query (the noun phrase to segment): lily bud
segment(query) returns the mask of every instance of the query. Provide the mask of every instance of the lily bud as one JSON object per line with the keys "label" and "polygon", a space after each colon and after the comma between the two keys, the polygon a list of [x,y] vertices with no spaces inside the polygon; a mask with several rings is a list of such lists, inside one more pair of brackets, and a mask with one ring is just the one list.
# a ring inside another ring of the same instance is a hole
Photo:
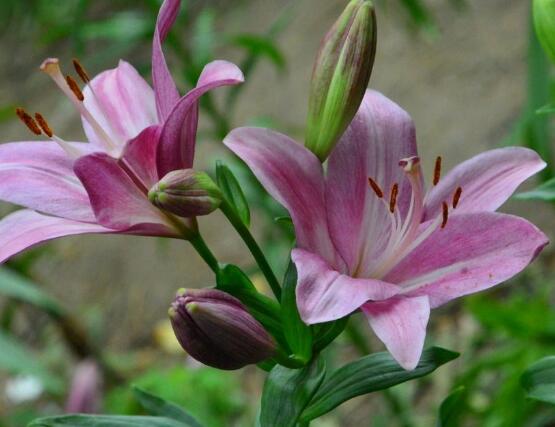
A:
{"label": "lily bud", "polygon": [[169,314],[174,332],[180,344],[193,358],[209,366],[225,370],[238,369],[249,364],[254,364],[262,361],[272,356],[275,350],[275,345],[273,340],[260,323],[251,316],[240,301],[226,293],[215,289],[180,289],[177,293],[176,297],[169,310]]}
{"label": "lily bud", "polygon": [[212,212],[219,207],[222,199],[222,195],[220,189],[206,173],[189,169],[184,169],[170,172],[166,175],[155,185],[151,189],[148,194],[149,200],[156,206],[160,208],[182,217],[189,217],[206,215]]}
{"label": "lily bud", "polygon": [[96,413],[100,410],[101,390],[101,386],[102,380],[99,368],[95,362],[91,360],[84,360],[78,364],[73,375],[69,396],[67,397],[65,413]]}
{"label": "lily bud", "polygon": [[305,145],[322,161],[326,159],[354,117],[363,99],[371,75],[376,49],[376,20],[372,2],[368,0],[352,0],[321,42],[320,49],[314,64],[309,97],[308,115]]}
{"label": "lily bud", "polygon": [[536,33],[544,49],[548,54],[552,61],[555,62],[555,0],[534,0],[533,5],[533,14]]}

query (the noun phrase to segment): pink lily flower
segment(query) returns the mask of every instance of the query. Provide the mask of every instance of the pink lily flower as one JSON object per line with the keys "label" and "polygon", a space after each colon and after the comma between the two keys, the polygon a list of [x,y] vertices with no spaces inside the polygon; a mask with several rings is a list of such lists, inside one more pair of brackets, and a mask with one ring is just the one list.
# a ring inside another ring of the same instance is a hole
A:
{"label": "pink lily flower", "polygon": [[241,83],[244,76],[234,64],[224,61],[215,61],[206,65],[195,88],[181,98],[169,71],[162,50],[162,44],[178,14],[181,0],[165,0],[160,9],[153,40],[152,63],[153,90],[129,63],[120,60],[117,68],[105,71],[91,80],[79,62],[74,61],[76,72],[87,85],[82,92],[73,78],[63,76],[57,59],[46,59],[40,69],[49,75],[73,104],[81,116],[88,143],[65,141],[55,134],[42,115],[36,114],[34,118],[20,108],[17,113],[33,133],[46,135],[50,140],[0,144],[0,199],[26,207],[0,220],[0,262],[24,249],[43,241],[63,236],[87,233],[118,233],[178,237],[195,226],[194,218],[181,220],[159,210],[148,201],[147,192],[158,180],[172,170],[192,168],[198,117],[198,100],[201,95],[216,87]]}
{"label": "pink lily flower", "polygon": [[440,180],[440,158],[434,172],[434,185],[426,192],[417,151],[414,125],[409,115],[393,102],[377,92],[368,91],[356,116],[330,157],[326,171],[313,153],[286,136],[266,129],[240,128],[232,131],[225,141],[226,145],[246,162],[269,193],[289,211],[296,231],[297,248],[292,251],[292,259],[298,270],[297,302],[301,317],[308,325],[343,318],[360,308],[371,327],[400,365],[407,370],[415,368],[422,352],[430,310],[458,297],[486,289],[510,278],[527,266],[548,242],[546,236],[532,224],[520,217],[494,212],[523,181],[546,166],[533,150],[515,147],[491,150],[462,163]]}

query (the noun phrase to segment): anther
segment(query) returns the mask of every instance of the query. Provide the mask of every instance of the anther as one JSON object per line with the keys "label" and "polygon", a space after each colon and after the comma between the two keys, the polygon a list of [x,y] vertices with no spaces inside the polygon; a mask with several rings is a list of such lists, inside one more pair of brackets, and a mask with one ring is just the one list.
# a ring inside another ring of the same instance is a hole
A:
{"label": "anther", "polygon": [[456,190],[453,196],[453,198],[452,205],[454,209],[458,206],[462,192],[462,189],[459,185]]}
{"label": "anther", "polygon": [[77,83],[71,76],[67,75],[66,77],[66,81],[68,86],[79,101],[84,101],[84,96],[82,92]]}
{"label": "anther", "polygon": [[435,163],[433,180],[433,184],[434,186],[438,184],[440,179],[441,173],[442,156],[438,156],[436,159]]}
{"label": "anther", "polygon": [[27,114],[23,108],[16,108],[16,113],[17,115],[20,119],[27,127],[30,131],[36,135],[40,135],[43,133],[42,132],[39,126],[33,118],[28,113]]}
{"label": "anther", "polygon": [[39,113],[35,113],[35,117],[36,121],[44,133],[50,138],[52,138],[53,134],[53,132],[45,118]]}
{"label": "anther", "polygon": [[383,198],[384,195],[382,190],[379,186],[372,178],[368,177],[368,183],[369,185],[375,193],[378,198]]}
{"label": "anther", "polygon": [[448,206],[446,202],[443,202],[442,205],[442,221],[441,226],[442,230],[446,226],[448,219]]}
{"label": "anther", "polygon": [[398,191],[398,184],[396,183],[392,185],[390,196],[390,201],[389,208],[391,213],[394,213],[397,199]]}
{"label": "anther", "polygon": [[91,79],[86,71],[79,61],[75,58],[74,58],[72,62],[73,62],[74,69],[81,79],[85,84],[90,82]]}

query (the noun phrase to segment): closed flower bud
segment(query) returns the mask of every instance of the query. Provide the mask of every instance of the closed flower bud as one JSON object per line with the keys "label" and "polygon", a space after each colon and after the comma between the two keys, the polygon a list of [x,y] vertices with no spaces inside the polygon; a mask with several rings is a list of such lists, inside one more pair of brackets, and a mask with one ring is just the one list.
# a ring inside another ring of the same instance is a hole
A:
{"label": "closed flower bud", "polygon": [[212,212],[219,207],[222,197],[220,190],[210,177],[206,173],[189,169],[183,169],[170,172],[166,175],[149,191],[148,196],[149,200],[156,206],[160,208],[182,217],[190,217],[206,215]]}
{"label": "closed flower bud", "polygon": [[533,5],[533,13],[535,29],[539,40],[553,62],[555,62],[555,0],[534,0]]}
{"label": "closed flower bud", "polygon": [[100,409],[102,377],[99,368],[95,362],[91,360],[84,360],[77,365],[73,375],[70,391],[66,403],[65,413],[97,413]]}
{"label": "closed flower bud", "polygon": [[180,289],[169,310],[169,314],[175,334],[182,347],[195,359],[209,366],[226,370],[238,369],[249,364],[255,364],[272,356],[275,349],[275,344],[270,336],[258,321],[251,316],[240,301],[224,292],[213,289]]}
{"label": "closed flower bud", "polygon": [[322,161],[326,159],[352,120],[361,103],[369,82],[376,50],[376,20],[372,2],[368,0],[352,0],[321,42],[320,49],[314,65],[310,89],[307,125],[305,145]]}

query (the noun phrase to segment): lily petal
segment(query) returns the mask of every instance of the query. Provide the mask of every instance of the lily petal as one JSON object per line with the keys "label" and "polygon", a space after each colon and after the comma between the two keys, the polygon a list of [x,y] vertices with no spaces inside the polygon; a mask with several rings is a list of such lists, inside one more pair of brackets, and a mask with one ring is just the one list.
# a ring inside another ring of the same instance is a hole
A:
{"label": "lily petal", "polygon": [[40,214],[34,211],[25,209],[13,213],[3,218],[0,222],[0,262],[3,262],[12,256],[30,247],[42,242],[64,236],[71,235],[91,233],[106,233],[112,231],[99,225],[69,220]]}
{"label": "lily petal", "polygon": [[[96,153],[81,158],[76,161],[74,167],[75,172],[88,192],[91,203],[98,222],[102,225],[115,230],[122,231],[143,224],[163,225],[170,229],[159,210],[150,204],[146,196],[139,188],[140,183],[135,183],[126,173],[118,161],[104,153]],[[149,191],[145,187],[144,191]]]}
{"label": "lily petal", "polygon": [[[352,272],[360,265],[368,265],[386,242],[390,229],[390,214],[382,202],[368,186],[368,177],[372,178],[383,190],[385,199],[389,201],[389,193],[394,183],[398,183],[400,188],[397,205],[403,214],[408,210],[411,192],[410,185],[398,163],[400,159],[417,155],[415,132],[412,120],[408,114],[392,101],[377,92],[368,90],[360,108],[351,124],[330,156],[326,189],[328,216],[333,242]],[[373,244],[365,245],[370,240]]]}
{"label": "lily petal", "polygon": [[[448,220],[446,228],[437,230],[404,259],[384,278],[404,288],[403,293],[411,296],[428,295],[432,307],[436,307],[455,298],[489,288],[510,278],[521,271],[532,261],[548,242],[547,238],[536,226],[519,217],[499,213],[484,212],[480,213],[456,215]],[[420,227],[427,227],[426,223]]]}
{"label": "lily petal", "polygon": [[165,0],[160,9],[153,38],[152,61],[152,77],[154,86],[158,116],[160,122],[165,121],[173,107],[179,98],[179,93],[167,65],[162,48],[162,44],[169,32],[178,15],[181,2],[180,0]]}
{"label": "lily petal", "polygon": [[319,323],[338,319],[347,316],[370,300],[381,300],[389,298],[398,293],[401,289],[394,285],[379,280],[367,279],[357,279],[341,274],[335,270],[318,255],[299,249],[294,249],[291,257],[297,268],[298,282],[296,293],[296,298],[299,312],[303,321],[309,324]]}
{"label": "lily petal", "polygon": [[237,66],[229,62],[217,60],[206,65],[200,77],[196,88],[190,91],[180,99],[169,114],[163,126],[157,153],[158,177],[161,178],[169,172],[174,170],[191,168],[193,164],[198,118],[198,99],[208,91],[221,86],[238,84],[244,81],[243,75]]}
{"label": "lily petal", "polygon": [[151,188],[158,180],[156,164],[156,153],[161,131],[161,126],[151,126],[142,131],[137,137],[128,141],[124,149],[122,157],[137,175],[146,188]]}
{"label": "lily petal", "polygon": [[430,219],[441,213],[441,204],[445,201],[451,205],[454,194],[458,186],[462,188],[462,195],[456,209],[452,210],[452,214],[469,213],[483,211],[494,211],[506,201],[523,181],[543,169],[547,165],[536,152],[530,149],[521,147],[507,147],[484,152],[460,164],[442,178],[437,186],[431,189],[427,199],[424,220]]}
{"label": "lily petal", "polygon": [[[53,215],[84,222],[96,222],[87,194],[83,186],[72,170],[73,161],[56,143],[48,141],[33,141],[31,142],[19,142],[0,144],[0,199],[12,203]],[[76,147],[87,144],[77,143],[72,144]]]}
{"label": "lily petal", "polygon": [[[121,147],[126,141],[135,137],[145,128],[158,122],[155,104],[154,93],[152,89],[131,64],[120,59],[118,67],[103,72],[94,78],[84,89],[84,104],[108,135]],[[83,128],[89,141],[99,147],[105,146],[87,120],[83,119]]]}
{"label": "lily petal", "polygon": [[408,298],[396,297],[380,302],[371,302],[364,305],[362,309],[367,318],[370,325],[378,337],[384,344],[395,360],[406,370],[413,370],[419,362],[423,349],[426,333],[426,328],[430,313],[430,306],[427,296]]}
{"label": "lily petal", "polygon": [[329,263],[339,269],[343,268],[342,261],[338,259],[329,235],[324,198],[324,181],[322,167],[318,159],[314,154],[285,135],[262,128],[245,128],[234,129],[224,140],[224,144],[246,163],[267,191],[288,210],[292,218],[296,232],[297,245],[301,248],[320,255]]}

